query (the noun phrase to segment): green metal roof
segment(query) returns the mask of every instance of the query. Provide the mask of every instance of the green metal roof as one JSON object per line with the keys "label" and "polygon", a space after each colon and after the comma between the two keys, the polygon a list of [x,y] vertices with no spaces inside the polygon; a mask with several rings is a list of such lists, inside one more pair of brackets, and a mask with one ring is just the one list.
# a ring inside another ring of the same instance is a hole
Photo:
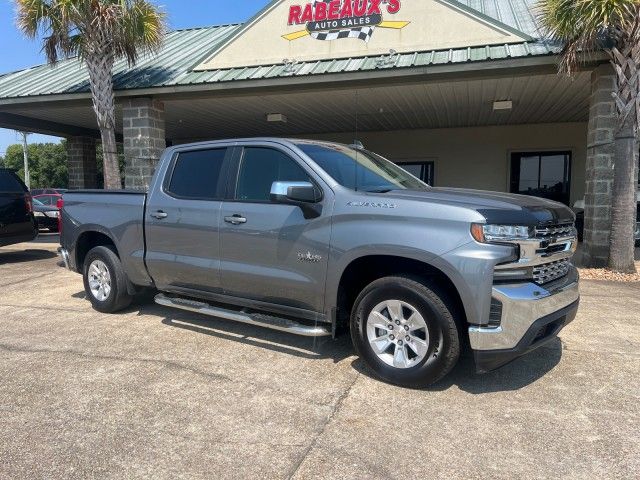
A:
{"label": "green metal roof", "polygon": [[[276,78],[282,77],[320,75],[324,74],[419,67],[477,62],[557,54],[561,47],[539,39],[536,28],[533,6],[537,0],[440,0],[490,18],[524,34],[533,40],[518,43],[403,53],[390,58],[378,55],[343,59],[331,59],[298,63],[292,67],[281,64],[203,71],[193,71],[195,67],[238,30],[242,25],[226,25],[173,31],[167,34],[162,50],[158,55],[141,58],[135,67],[129,68],[125,60],[117,62],[114,68],[114,85],[116,90],[124,90]],[[42,65],[0,76],[0,99],[62,94],[84,93],[89,91],[88,75],[84,66],[75,59],[60,61],[56,66]]]}
{"label": "green metal roof", "polygon": [[499,21],[534,38],[539,38],[541,35],[536,22],[535,7],[539,0],[455,0],[456,3],[462,4],[474,11]]}

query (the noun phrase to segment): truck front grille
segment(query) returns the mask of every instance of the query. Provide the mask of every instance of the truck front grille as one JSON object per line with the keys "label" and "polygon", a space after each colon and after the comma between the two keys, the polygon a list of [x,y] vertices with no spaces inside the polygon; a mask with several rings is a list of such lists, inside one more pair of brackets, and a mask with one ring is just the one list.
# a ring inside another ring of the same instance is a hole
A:
{"label": "truck front grille", "polygon": [[560,260],[537,266],[533,268],[533,278],[535,283],[542,285],[563,277],[568,274],[570,267],[570,261],[569,257],[564,259]]}
{"label": "truck front grille", "polygon": [[575,236],[576,232],[574,225],[571,222],[566,224],[561,224],[546,226],[542,226],[536,227],[535,232],[535,237],[539,239],[544,239],[559,238]]}

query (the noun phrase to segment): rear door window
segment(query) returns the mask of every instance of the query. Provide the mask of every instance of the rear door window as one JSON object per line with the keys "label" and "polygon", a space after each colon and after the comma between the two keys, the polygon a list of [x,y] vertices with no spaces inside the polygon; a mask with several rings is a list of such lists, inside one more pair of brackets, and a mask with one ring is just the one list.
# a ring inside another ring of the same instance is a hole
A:
{"label": "rear door window", "polygon": [[5,170],[4,171],[0,170],[0,192],[9,193],[22,193],[26,192],[26,188],[15,174],[12,172]]}
{"label": "rear door window", "polygon": [[205,200],[221,199],[225,180],[222,173],[227,148],[212,149],[180,152],[175,162],[171,178],[167,187],[167,192],[173,196],[184,199]]}
{"label": "rear door window", "polygon": [[237,181],[236,196],[237,200],[252,202],[270,202],[270,193],[273,182],[280,181],[290,181],[311,182],[309,175],[294,160],[284,153],[276,149],[259,147],[245,147]]}

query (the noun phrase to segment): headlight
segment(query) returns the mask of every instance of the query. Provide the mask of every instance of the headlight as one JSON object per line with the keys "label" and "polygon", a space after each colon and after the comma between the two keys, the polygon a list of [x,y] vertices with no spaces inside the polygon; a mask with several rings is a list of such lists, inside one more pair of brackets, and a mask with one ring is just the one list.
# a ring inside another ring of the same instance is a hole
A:
{"label": "headlight", "polygon": [[472,224],[471,233],[474,239],[480,243],[503,242],[525,240],[531,238],[531,228],[527,226],[499,225]]}
{"label": "headlight", "polygon": [[51,211],[49,212],[45,212],[45,215],[48,217],[53,218],[57,218],[59,216],[59,212],[57,211]]}

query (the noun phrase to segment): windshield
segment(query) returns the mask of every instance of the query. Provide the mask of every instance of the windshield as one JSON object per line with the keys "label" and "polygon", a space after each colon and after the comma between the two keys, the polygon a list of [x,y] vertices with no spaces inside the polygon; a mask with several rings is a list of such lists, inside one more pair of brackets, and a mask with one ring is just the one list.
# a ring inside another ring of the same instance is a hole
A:
{"label": "windshield", "polygon": [[342,145],[333,144],[300,143],[296,145],[313,160],[338,183],[343,186],[354,190],[381,193],[393,190],[428,190],[429,186],[411,175],[396,165],[380,156],[371,152]]}

